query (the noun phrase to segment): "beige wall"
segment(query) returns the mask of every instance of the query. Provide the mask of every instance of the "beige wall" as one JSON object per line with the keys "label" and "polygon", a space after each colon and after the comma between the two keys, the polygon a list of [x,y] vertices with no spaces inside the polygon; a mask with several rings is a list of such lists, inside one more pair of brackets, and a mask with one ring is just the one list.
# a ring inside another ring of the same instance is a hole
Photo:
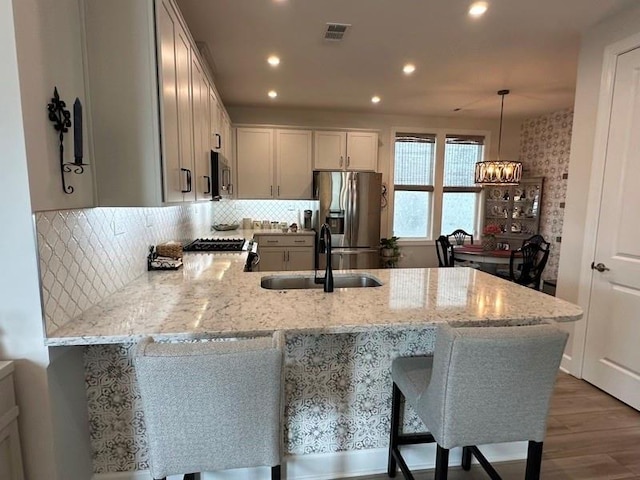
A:
{"label": "beige wall", "polygon": [[[79,96],[84,107],[84,159],[93,164],[88,147],[90,143],[86,135],[89,109],[85,96],[82,39],[79,0],[15,0],[13,4],[15,21],[15,33],[21,91],[26,93],[21,97],[28,163],[31,203],[33,211],[94,206],[92,166],[87,167],[82,175],[66,174],[67,182],[75,188],[74,194],[65,194],[62,190],[59,160],[58,135],[47,115],[47,105],[51,100],[55,85],[69,112],[73,112],[74,99]],[[64,140],[65,162],[73,162],[73,126],[66,135]]]}
{"label": "beige wall", "polygon": [[[379,131],[380,143],[378,169],[383,175],[383,182],[388,184],[390,167],[392,163],[391,155],[392,129],[397,127],[430,128],[447,128],[461,130],[486,130],[491,132],[489,143],[489,158],[495,158],[497,154],[499,119],[486,119],[464,118],[455,116],[445,117],[408,116],[301,109],[236,107],[230,106],[228,110],[233,124],[257,124],[299,126],[344,129],[350,128],[361,129],[374,129]],[[422,243],[413,245],[404,245],[401,250],[404,256],[399,265],[405,267],[425,267],[438,266],[435,254],[434,242]],[[502,158],[518,158],[520,142],[520,126],[522,119],[505,119],[503,125],[503,134],[501,152]],[[391,232],[391,221],[388,207],[382,214],[381,236],[388,236]],[[499,100],[496,96],[496,114],[499,110]]]}
{"label": "beige wall", "polygon": [[[587,224],[587,208],[590,192],[591,174],[594,161],[594,144],[605,47],[640,32],[640,6],[634,6],[625,11],[600,23],[591,29],[584,35],[581,46],[578,69],[567,195],[563,229],[562,250],[559,263],[558,284],[557,295],[572,302],[580,303],[585,309],[588,304],[588,285],[580,285],[582,274],[591,267],[585,258],[590,253],[585,250],[585,241],[591,238],[592,225]],[[585,327],[585,319],[569,327],[574,334],[567,348],[567,368],[579,375],[581,368]]]}

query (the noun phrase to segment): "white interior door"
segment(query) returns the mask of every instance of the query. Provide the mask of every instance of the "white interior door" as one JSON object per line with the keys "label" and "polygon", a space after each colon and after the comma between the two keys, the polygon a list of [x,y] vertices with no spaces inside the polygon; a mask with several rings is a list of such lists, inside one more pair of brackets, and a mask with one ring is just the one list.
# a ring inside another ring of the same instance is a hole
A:
{"label": "white interior door", "polygon": [[640,205],[640,188],[638,184],[640,177],[640,47],[618,56],[616,69],[606,153],[605,168],[594,261],[596,268],[593,273],[586,338],[583,372],[583,378],[637,409],[640,409],[640,219],[638,212]]}

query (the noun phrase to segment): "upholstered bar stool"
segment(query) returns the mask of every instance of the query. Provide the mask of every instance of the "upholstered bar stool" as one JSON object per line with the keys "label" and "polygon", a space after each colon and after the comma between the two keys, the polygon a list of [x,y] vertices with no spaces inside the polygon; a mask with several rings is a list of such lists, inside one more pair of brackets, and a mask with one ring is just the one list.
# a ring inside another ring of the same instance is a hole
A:
{"label": "upholstered bar stool", "polygon": [[186,479],[195,479],[198,473],[246,467],[270,466],[272,480],[280,479],[282,390],[282,336],[276,333],[273,337],[189,343],[159,343],[150,338],[143,339],[136,348],[134,363],[138,380],[147,434],[150,468],[153,479],[162,479],[170,475],[184,475]]}
{"label": "upholstered bar stool", "polygon": [[[393,393],[388,475],[394,478],[398,464],[407,480],[413,478],[399,450],[400,445],[437,442],[436,455],[435,480],[447,480],[449,449],[463,446],[462,466],[465,471],[470,469],[473,454],[492,480],[501,480],[500,476],[478,449],[477,445],[517,441],[529,441],[525,480],[537,480],[540,476],[543,442],[550,399],[568,334],[551,325],[456,328],[444,324],[438,327],[434,356],[420,357],[402,357],[395,359],[392,365]],[[400,430],[400,405],[403,396],[430,431],[422,434],[402,434]]]}

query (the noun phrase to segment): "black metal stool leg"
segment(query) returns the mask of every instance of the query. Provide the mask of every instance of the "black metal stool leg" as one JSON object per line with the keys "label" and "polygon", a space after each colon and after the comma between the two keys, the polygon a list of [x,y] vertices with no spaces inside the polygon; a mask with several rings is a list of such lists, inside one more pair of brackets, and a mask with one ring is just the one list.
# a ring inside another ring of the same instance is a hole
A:
{"label": "black metal stool leg", "polygon": [[400,390],[395,383],[393,383],[392,398],[392,406],[390,426],[389,454],[388,457],[388,467],[387,472],[389,477],[396,477],[397,464],[393,451],[398,448],[399,421],[400,415],[400,406],[402,394]]}
{"label": "black metal stool leg", "polygon": [[448,464],[449,450],[441,447],[437,444],[436,456],[436,460],[434,480],[447,480],[448,472]]}
{"label": "black metal stool leg", "polygon": [[271,466],[271,480],[280,480],[281,478],[281,465]]}
{"label": "black metal stool leg", "polygon": [[527,460],[526,465],[525,480],[539,480],[540,478],[542,457],[543,442],[528,441],[528,447]]}
{"label": "black metal stool leg", "polygon": [[472,455],[472,449],[469,447],[465,446],[462,450],[462,461],[461,465],[464,471],[469,471],[471,467]]}

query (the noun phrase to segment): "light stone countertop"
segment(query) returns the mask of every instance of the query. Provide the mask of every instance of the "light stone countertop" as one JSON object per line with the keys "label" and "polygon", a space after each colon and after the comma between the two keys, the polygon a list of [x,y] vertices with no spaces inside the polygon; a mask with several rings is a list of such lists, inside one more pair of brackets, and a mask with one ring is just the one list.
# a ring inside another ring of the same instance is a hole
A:
{"label": "light stone countertop", "polygon": [[537,323],[541,321],[574,321],[582,317],[582,310],[576,305],[470,268],[356,270],[375,276],[384,283],[381,287],[337,289],[332,293],[325,293],[322,289],[281,291],[261,289],[260,280],[264,275],[283,274],[308,275],[314,272],[243,272],[246,253],[193,253],[184,255],[184,265],[179,271],[156,271],[148,272],[59,329],[48,333],[45,344],[51,346],[132,343],[147,335],[169,340],[226,336],[245,336],[267,334],[280,329],[288,333],[348,333],[387,328],[418,328],[444,322],[463,322],[470,325],[513,325]]}

